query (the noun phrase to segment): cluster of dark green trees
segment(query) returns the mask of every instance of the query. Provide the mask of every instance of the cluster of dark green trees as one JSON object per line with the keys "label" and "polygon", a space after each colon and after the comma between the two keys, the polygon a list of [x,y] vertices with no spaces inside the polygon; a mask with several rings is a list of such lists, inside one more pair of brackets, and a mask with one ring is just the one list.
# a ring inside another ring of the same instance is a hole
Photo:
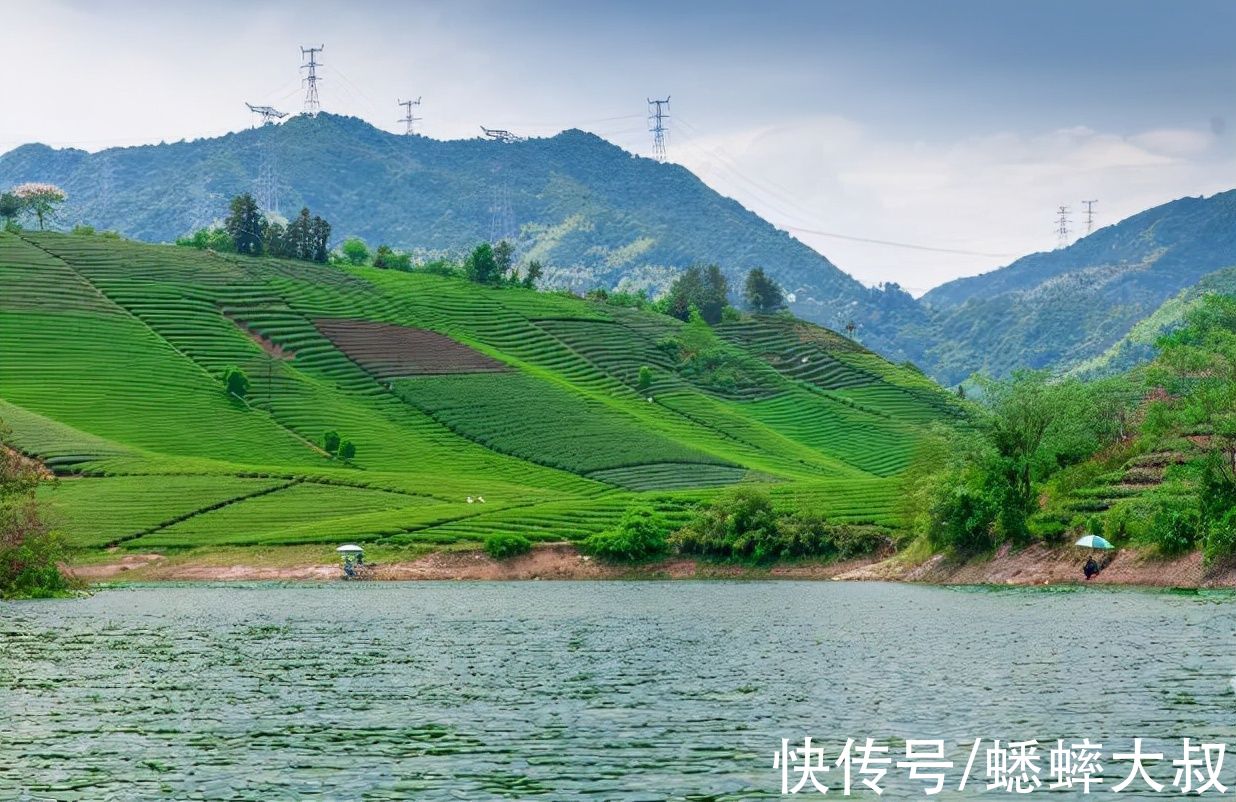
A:
{"label": "cluster of dark green trees", "polygon": [[251,194],[246,193],[233,198],[229,205],[229,212],[221,227],[200,229],[189,236],[177,240],[176,245],[256,256],[269,256],[324,263],[330,258],[329,240],[332,226],[318,215],[311,215],[309,208],[303,208],[297,216],[285,224],[267,219]]}
{"label": "cluster of dark green trees", "polygon": [[602,559],[615,562],[635,562],[658,558],[673,552],[747,563],[766,563],[778,560],[811,559],[833,560],[850,558],[890,549],[895,541],[889,531],[875,526],[830,522],[825,517],[807,510],[777,510],[766,490],[752,487],[736,487],[697,507],[685,525],[676,529],[656,510],[645,505],[629,508],[615,527],[592,536],[583,543],[583,550]]}
{"label": "cluster of dark green trees", "polygon": [[[348,237],[333,255],[329,248],[331,225],[305,208],[286,225],[267,219],[250,193],[233,197],[222,227],[200,229],[191,235],[177,240],[177,245],[250,255],[261,255],[408,271],[414,269],[411,255],[382,244],[373,250],[359,237]],[[594,289],[587,297],[617,305],[646,307],[688,322],[695,315],[710,325],[738,317],[738,311],[730,306],[728,281],[717,265],[691,266],[675,279],[664,298],[651,302],[646,295]],[[534,288],[545,273],[543,264],[535,259],[519,266],[513,243],[503,240],[496,243],[480,243],[460,263],[439,257],[417,267],[436,274],[462,277],[481,285]],[[742,291],[743,306],[755,314],[770,314],[787,308],[783,289],[760,267],[747,273]]]}
{"label": "cluster of dark green trees", "polygon": [[331,430],[323,434],[322,445],[323,449],[328,453],[339,457],[345,460],[350,460],[354,458],[356,454],[356,448],[354,442],[342,438],[337,431]]}
{"label": "cluster of dark green trees", "polygon": [[[730,316],[736,316],[736,312],[729,305],[729,289],[727,280],[717,265],[691,266],[675,280],[670,288],[661,311],[684,321],[691,319],[692,309],[707,323],[716,324]],[[748,310],[760,314],[769,314],[785,308],[786,304],[783,290],[760,268],[754,268],[747,274],[743,290],[743,299]]]}
{"label": "cluster of dark green trees", "polygon": [[462,266],[462,272],[465,277],[474,282],[493,286],[520,286],[532,289],[543,274],[543,267],[539,261],[532,261],[527,264],[522,276],[515,262],[514,246],[508,241],[503,240],[494,245],[483,243],[475,248],[465,260]]}

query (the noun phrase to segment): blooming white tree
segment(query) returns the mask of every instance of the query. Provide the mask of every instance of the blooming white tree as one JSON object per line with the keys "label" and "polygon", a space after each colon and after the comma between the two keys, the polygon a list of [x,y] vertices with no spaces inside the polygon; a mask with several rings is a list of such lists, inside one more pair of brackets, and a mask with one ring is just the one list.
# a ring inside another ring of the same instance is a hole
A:
{"label": "blooming white tree", "polygon": [[25,207],[27,211],[33,213],[38,221],[40,230],[44,229],[46,221],[54,216],[59,205],[67,199],[67,194],[58,186],[47,183],[30,182],[14,187],[11,194],[17,198]]}

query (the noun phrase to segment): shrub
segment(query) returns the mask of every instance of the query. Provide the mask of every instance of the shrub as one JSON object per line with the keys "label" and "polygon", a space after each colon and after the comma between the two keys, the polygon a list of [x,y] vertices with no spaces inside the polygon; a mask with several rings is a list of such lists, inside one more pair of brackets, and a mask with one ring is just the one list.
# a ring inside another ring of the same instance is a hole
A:
{"label": "shrub", "polygon": [[340,457],[346,460],[350,460],[354,458],[356,454],[356,447],[352,441],[345,440],[340,443],[338,453]]}
{"label": "shrub", "polygon": [[889,545],[891,541],[888,533],[879,527],[850,524],[832,525],[828,531],[828,537],[836,552],[836,556],[842,559],[847,559],[872,554]]}
{"label": "shrub", "polygon": [[1155,502],[1147,531],[1143,539],[1165,555],[1176,555],[1190,550],[1196,543],[1199,526],[1199,513],[1195,502],[1184,498],[1161,497]]}
{"label": "shrub", "polygon": [[1211,522],[1203,541],[1203,557],[1206,564],[1236,555],[1236,509],[1230,509],[1220,518]]}
{"label": "shrub", "polygon": [[674,535],[673,542],[684,552],[728,557],[751,558],[758,561],[778,556],[776,546],[776,517],[768,493],[754,488],[740,487],[718,497],[712,504],[699,509],[686,526]]}
{"label": "shrub", "polygon": [[330,430],[323,435],[322,442],[322,446],[324,450],[331,454],[335,454],[339,451],[341,443],[340,435],[335,430]]}
{"label": "shrub", "polygon": [[40,527],[15,536],[7,532],[0,540],[0,598],[51,598],[68,594],[74,586],[59,570],[58,563],[66,557],[66,550],[62,539],[55,533]]}
{"label": "shrub", "polygon": [[411,258],[409,254],[396,251],[384,244],[378,247],[373,258],[373,266],[377,268],[407,271],[411,270]]}
{"label": "shrub", "polygon": [[341,245],[341,253],[344,260],[349,264],[358,266],[366,264],[369,260],[370,256],[369,250],[365,242],[359,238],[355,237],[350,237]]}
{"label": "shrub", "polygon": [[518,556],[529,552],[532,547],[531,541],[522,535],[510,533],[495,533],[488,536],[484,542],[484,549],[489,556],[497,560],[503,560]]}
{"label": "shrub", "polygon": [[[235,243],[230,234],[223,228],[200,228],[189,236],[178,238],[175,243],[177,246],[194,248],[200,250],[212,250],[218,252],[232,252],[236,250]],[[104,236],[112,236],[115,232],[104,232]]]}
{"label": "shrub", "polygon": [[674,536],[673,541],[684,551],[725,558],[765,561],[808,558],[825,559],[846,559],[874,552],[890,544],[889,534],[882,528],[868,525],[834,524],[819,514],[805,511],[777,514],[765,492],[740,487],[719,498],[709,507],[699,511],[694,519]]}
{"label": "shrub", "polygon": [[1149,528],[1149,523],[1152,513],[1152,506],[1146,498],[1132,498],[1115,504],[1103,515],[1103,537],[1114,544],[1118,545],[1124,542],[1144,542]]}
{"label": "shrub", "polygon": [[614,561],[642,561],[662,555],[668,550],[667,524],[662,516],[649,507],[633,507],[626,510],[616,528],[591,535],[583,544],[584,551],[605,560]]}
{"label": "shrub", "polygon": [[463,275],[462,268],[449,260],[441,258],[437,258],[426,262],[421,265],[419,269],[427,273],[448,277],[459,277]]}
{"label": "shrub", "polygon": [[967,485],[946,488],[935,500],[930,511],[931,522],[928,534],[933,545],[954,550],[963,553],[970,553],[991,548],[994,544],[994,526],[1000,511],[1000,505],[990,492]]}
{"label": "shrub", "polygon": [[242,370],[235,366],[230,366],[223,371],[222,379],[228,393],[240,398],[245,398],[250,386],[250,381],[246,374]]}
{"label": "shrub", "polygon": [[647,390],[652,385],[652,370],[646,365],[640,367],[638,372],[637,389],[641,391]]}
{"label": "shrub", "polygon": [[71,231],[71,234],[81,236],[91,236],[96,233],[94,227],[89,225],[75,225]]}
{"label": "shrub", "polygon": [[[0,598],[42,598],[63,595],[73,588],[70,581],[59,572],[58,563],[66,556],[63,541],[49,529],[41,514],[42,510],[35,494],[44,477],[35,466],[13,451],[3,448],[0,443]],[[0,427],[0,439],[7,431]]]}

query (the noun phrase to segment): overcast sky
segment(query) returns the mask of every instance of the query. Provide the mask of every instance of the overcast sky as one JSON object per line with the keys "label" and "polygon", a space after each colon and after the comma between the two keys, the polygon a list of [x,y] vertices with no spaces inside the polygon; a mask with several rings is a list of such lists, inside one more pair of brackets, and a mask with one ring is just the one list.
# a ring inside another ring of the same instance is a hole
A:
{"label": "overcast sky", "polygon": [[[92,149],[214,135],[251,124],[244,100],[300,110],[300,45],[323,44],[322,109],[361,117],[380,127],[399,131],[397,99],[422,96],[423,133],[440,138],[471,137],[481,124],[542,136],[573,126],[591,130],[637,153],[650,154],[645,98],[671,95],[669,158],[811,245],[864,282],[895,281],[917,293],[951,278],[990,270],[1021,254],[1055,247],[1055,207],[1069,204],[1075,230],[1085,229],[1081,200],[1096,199],[1096,228],[1175,197],[1213,193],[1236,186],[1236,2],[1067,2],[913,1],[583,2],[365,2],[161,2],[1,0],[0,50],[8,67],[0,89],[0,152],[30,141]],[[942,253],[839,238],[809,231],[983,254]]]}

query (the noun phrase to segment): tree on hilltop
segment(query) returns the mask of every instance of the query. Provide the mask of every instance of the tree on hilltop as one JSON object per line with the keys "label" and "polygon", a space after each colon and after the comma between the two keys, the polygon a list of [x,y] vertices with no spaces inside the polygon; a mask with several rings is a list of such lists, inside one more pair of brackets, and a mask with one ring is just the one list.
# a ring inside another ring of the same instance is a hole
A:
{"label": "tree on hilltop", "polygon": [[67,195],[62,189],[55,185],[46,183],[25,183],[14,188],[11,194],[16,197],[22,205],[22,211],[34,214],[38,222],[40,230],[45,229],[45,222],[54,217],[60,205],[67,199]]}
{"label": "tree on hilltop", "polygon": [[535,288],[536,283],[543,275],[543,267],[540,261],[536,260],[532,260],[527,266],[526,271],[521,283],[524,288]]}
{"label": "tree on hilltop", "polygon": [[237,253],[259,256],[263,253],[266,231],[268,225],[253,196],[249,192],[232,198],[229,208],[229,214],[224,222],[224,228],[232,239]]}
{"label": "tree on hilltop", "polygon": [[501,277],[500,267],[495,254],[494,247],[488,243],[482,243],[471,252],[465,261],[464,266],[466,276],[474,282],[484,284],[497,284]]}
{"label": "tree on hilltop", "polygon": [[671,286],[668,296],[667,312],[671,315],[685,321],[690,319],[692,308],[696,309],[703,320],[710,324],[719,323],[722,319],[727,300],[728,288],[725,277],[718,266],[712,265],[706,267],[694,266],[690,267],[679,276]]}
{"label": "tree on hilltop", "polygon": [[507,240],[503,239],[496,244],[493,248],[494,259],[497,269],[497,279],[501,279],[507,277],[511,272],[514,265],[514,246]]}
{"label": "tree on hilltop", "polygon": [[766,274],[763,268],[757,267],[748,272],[744,287],[744,299],[749,310],[756,313],[765,314],[771,313],[784,308],[786,304],[784,295],[780,286]]}
{"label": "tree on hilltop", "polygon": [[319,216],[314,216],[311,226],[311,233],[309,239],[312,252],[308,259],[315,262],[324,263],[328,261],[329,253],[329,240],[331,233],[331,225],[324,219]]}

